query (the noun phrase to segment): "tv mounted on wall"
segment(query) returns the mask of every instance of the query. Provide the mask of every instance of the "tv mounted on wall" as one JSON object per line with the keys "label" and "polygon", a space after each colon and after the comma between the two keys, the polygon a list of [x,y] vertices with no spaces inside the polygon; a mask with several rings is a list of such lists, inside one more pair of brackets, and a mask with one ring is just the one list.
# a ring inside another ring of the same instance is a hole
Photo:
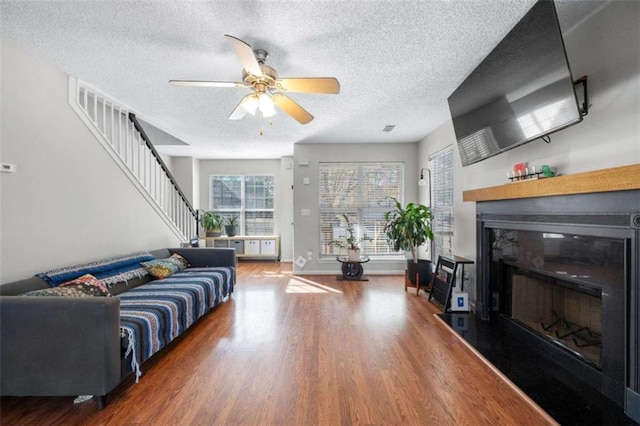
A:
{"label": "tv mounted on wall", "polygon": [[[463,167],[472,164],[580,122],[583,114],[579,106],[559,24],[554,3],[550,0],[539,0],[518,23],[449,97],[448,101]],[[586,91],[586,78],[583,83]]]}

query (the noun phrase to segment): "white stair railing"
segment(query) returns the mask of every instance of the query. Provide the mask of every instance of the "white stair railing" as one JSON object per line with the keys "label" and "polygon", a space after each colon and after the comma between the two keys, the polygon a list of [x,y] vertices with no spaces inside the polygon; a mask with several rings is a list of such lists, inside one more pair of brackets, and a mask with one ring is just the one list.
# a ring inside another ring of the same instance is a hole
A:
{"label": "white stair railing", "polygon": [[69,102],[72,107],[106,150],[149,202],[182,241],[185,242],[198,234],[197,214],[148,138],[132,111],[88,84],[69,76]]}

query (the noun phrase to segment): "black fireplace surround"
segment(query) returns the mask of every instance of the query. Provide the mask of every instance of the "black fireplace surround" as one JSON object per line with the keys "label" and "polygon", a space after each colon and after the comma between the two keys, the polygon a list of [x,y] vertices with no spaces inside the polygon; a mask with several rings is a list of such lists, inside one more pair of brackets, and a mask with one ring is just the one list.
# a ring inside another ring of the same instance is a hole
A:
{"label": "black fireplace surround", "polygon": [[640,190],[622,191],[477,202],[477,251],[478,255],[476,315],[483,320],[498,318],[509,323],[541,352],[553,359],[622,407],[627,415],[640,422],[640,382],[638,337],[640,333],[640,290],[638,284],[640,273]]}

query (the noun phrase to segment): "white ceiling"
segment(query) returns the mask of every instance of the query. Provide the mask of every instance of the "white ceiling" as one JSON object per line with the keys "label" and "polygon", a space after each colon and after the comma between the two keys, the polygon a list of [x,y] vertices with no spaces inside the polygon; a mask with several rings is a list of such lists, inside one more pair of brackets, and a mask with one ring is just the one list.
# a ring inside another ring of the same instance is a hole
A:
{"label": "white ceiling", "polygon": [[[188,146],[160,146],[159,151],[173,155],[203,158],[276,158],[293,153],[293,144],[308,142],[332,143],[417,142],[450,118],[446,98],[532,6],[536,0],[429,0],[386,1],[360,0],[330,1],[317,0],[301,1],[27,1],[3,0],[0,5],[2,37],[11,39],[42,56],[66,72],[89,83],[133,109],[139,117],[185,142]],[[342,87],[339,95],[293,93],[288,95],[316,117],[304,127],[279,110],[271,125],[258,115],[231,122],[227,117],[246,93],[247,89],[174,87],[168,84],[169,79],[241,81],[241,65],[230,45],[223,38],[228,33],[270,53],[267,63],[283,77],[337,77]],[[555,0],[561,25],[564,33],[607,2],[599,0]],[[397,125],[391,133],[381,131],[388,124]]]}

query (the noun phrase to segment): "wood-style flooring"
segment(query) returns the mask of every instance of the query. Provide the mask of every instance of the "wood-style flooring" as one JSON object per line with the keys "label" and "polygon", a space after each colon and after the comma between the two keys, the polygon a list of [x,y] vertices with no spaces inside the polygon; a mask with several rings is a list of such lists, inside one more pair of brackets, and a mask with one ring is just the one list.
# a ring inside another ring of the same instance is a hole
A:
{"label": "wood-style flooring", "polygon": [[425,296],[416,297],[415,291],[404,292],[403,276],[370,276],[367,282],[338,282],[335,275],[292,277],[290,263],[239,262],[237,288],[231,299],[207,315],[186,333],[142,366],[143,374],[138,384],[128,379],[108,395],[107,407],[100,412],[94,400],[73,405],[73,397],[1,397],[0,402],[0,424],[69,425],[81,424],[96,425],[339,425],[362,424],[431,425],[530,425],[547,424],[551,421],[542,411],[491,369],[433,314],[440,312]]}

